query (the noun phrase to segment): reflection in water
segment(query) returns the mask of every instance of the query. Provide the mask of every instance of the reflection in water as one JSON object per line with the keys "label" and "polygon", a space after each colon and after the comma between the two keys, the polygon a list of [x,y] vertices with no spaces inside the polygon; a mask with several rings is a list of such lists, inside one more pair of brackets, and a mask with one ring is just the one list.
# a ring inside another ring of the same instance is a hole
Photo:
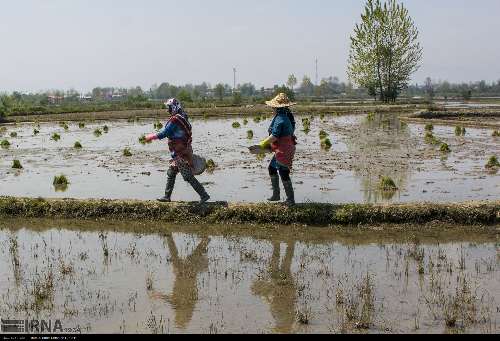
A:
{"label": "reflection in water", "polygon": [[274,331],[280,333],[291,333],[295,319],[296,290],[296,286],[291,269],[292,262],[295,248],[295,242],[289,242],[286,246],[286,253],[283,261],[280,267],[281,251],[279,242],[273,242],[273,251],[268,271],[265,276],[269,278],[263,280],[261,279],[255,281],[252,286],[252,291],[254,295],[262,297],[270,306],[272,315],[275,320],[275,326]]}
{"label": "reflection in water", "polygon": [[[360,123],[358,132],[351,139],[348,143],[349,151],[354,154],[354,175],[360,179],[365,201],[371,203],[376,203],[383,200],[388,201],[395,199],[395,195],[405,188],[410,176],[410,166],[408,160],[410,153],[411,143],[411,134],[406,124],[400,121],[398,114],[371,114]],[[384,191],[379,188],[380,176],[388,176],[392,178],[399,190],[397,191]]]}
{"label": "reflection in water", "polygon": [[175,312],[175,318],[176,326],[184,330],[191,321],[198,298],[197,276],[208,270],[208,261],[207,254],[209,241],[209,237],[204,237],[193,252],[185,259],[181,259],[179,255],[178,249],[171,234],[166,236],[166,241],[170,252],[173,269],[173,274],[175,277],[172,294],[168,295],[164,295],[157,293],[153,293],[153,297],[161,298],[171,304]]}

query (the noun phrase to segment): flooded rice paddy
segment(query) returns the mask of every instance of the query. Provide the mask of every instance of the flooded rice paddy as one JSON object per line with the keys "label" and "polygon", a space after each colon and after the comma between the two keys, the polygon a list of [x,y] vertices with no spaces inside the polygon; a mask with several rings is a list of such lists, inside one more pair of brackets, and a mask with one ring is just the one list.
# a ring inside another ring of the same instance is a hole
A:
{"label": "flooded rice paddy", "polygon": [[[455,126],[435,126],[433,134],[438,139],[448,144],[452,152],[442,153],[439,145],[426,144],[424,125],[402,123],[397,114],[339,116],[334,115],[316,116],[311,120],[310,133],[303,132],[302,116],[297,117],[298,148],[292,176],[295,185],[297,202],[358,203],[430,201],[439,202],[500,199],[500,175],[484,168],[491,155],[500,156],[500,144],[498,138],[492,137],[492,129],[467,128],[465,136],[455,136]],[[67,123],[67,130],[57,123],[21,124],[6,126],[6,130],[0,133],[0,140],[9,140],[10,147],[0,148],[0,195],[39,197],[105,198],[116,199],[154,199],[163,194],[169,158],[168,148],[164,141],[142,146],[138,141],[139,136],[154,131],[154,121],[144,119],[139,121],[85,122],[85,128],[79,128],[78,123]],[[248,153],[247,148],[266,136],[270,116],[257,122],[251,117],[240,117],[209,119],[197,118],[193,119],[195,152],[213,160],[217,166],[213,172],[198,177],[205,185],[213,200],[235,202],[261,202],[270,195],[270,183],[267,171],[270,154],[261,159]],[[179,176],[173,196],[174,200],[187,201],[196,200],[197,196]],[[390,176],[399,188],[395,191],[380,191],[379,184],[381,176]],[[53,187],[53,177],[64,173],[70,183],[67,188]],[[319,136],[321,129],[327,133],[332,144],[329,150],[322,149]],[[19,160],[23,169],[12,169],[13,160]],[[51,139],[54,133],[60,134],[60,141]],[[76,141],[82,144],[81,150],[73,148]],[[124,148],[129,148],[131,156],[124,156]],[[240,122],[241,128],[232,128],[235,121]],[[96,129],[101,129],[101,136],[94,135]],[[110,129],[107,133],[102,129],[105,125]],[[253,136],[248,136],[248,130],[252,130]],[[35,136],[34,129],[40,131]]]}
{"label": "flooded rice paddy", "polygon": [[333,332],[366,333],[432,332],[443,333],[469,332],[500,333],[500,253],[498,237],[494,231],[470,232],[459,228],[416,232],[405,235],[390,232],[322,229],[225,227],[221,226],[189,227],[157,226],[159,233],[146,232],[142,225],[111,223],[3,220],[0,225],[0,317],[14,319],[59,319],[64,328],[74,328],[84,333],[158,333],[181,332],[224,333],[248,332],[259,333],[329,333]]}

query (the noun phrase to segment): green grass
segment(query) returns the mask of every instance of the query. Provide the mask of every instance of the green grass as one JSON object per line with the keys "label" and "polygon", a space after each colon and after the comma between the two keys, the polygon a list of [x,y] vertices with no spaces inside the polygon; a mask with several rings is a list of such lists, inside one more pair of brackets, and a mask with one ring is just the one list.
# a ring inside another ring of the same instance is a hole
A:
{"label": "green grass", "polygon": [[241,124],[238,122],[233,122],[232,125],[233,128],[237,129],[241,127]]}
{"label": "green grass", "polygon": [[132,154],[129,148],[125,148],[123,151],[123,156],[127,157],[131,157],[132,155]]}
{"label": "green grass", "polygon": [[77,149],[82,149],[82,145],[78,140],[76,143],[75,141],[74,148]]}
{"label": "green grass", "polygon": [[10,147],[11,144],[10,143],[8,140],[3,140],[0,142],[0,146],[3,148],[7,148]]}
{"label": "green grass", "polygon": [[487,165],[486,163],[486,168],[489,169],[500,168],[500,162],[499,162],[497,157],[495,156],[491,156],[489,159]]}
{"label": "green grass", "polygon": [[379,188],[384,191],[393,191],[398,190],[398,188],[395,183],[393,179],[387,176],[384,176],[380,178],[379,184]]}
{"label": "green grass", "polygon": [[15,169],[23,169],[23,168],[19,160],[14,160],[13,163],[12,168]]}
{"label": "green grass", "polygon": [[61,138],[61,136],[59,134],[55,133],[53,133],[51,137],[51,140],[56,141],[56,142],[60,140]]}

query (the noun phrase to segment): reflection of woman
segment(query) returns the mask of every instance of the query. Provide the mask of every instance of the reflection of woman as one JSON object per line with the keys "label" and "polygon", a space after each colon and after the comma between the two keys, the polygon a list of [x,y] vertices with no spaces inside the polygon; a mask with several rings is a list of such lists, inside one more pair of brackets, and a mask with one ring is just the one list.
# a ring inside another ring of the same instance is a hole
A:
{"label": "reflection of woman", "polygon": [[208,237],[204,237],[192,254],[185,259],[180,259],[176,245],[173,239],[172,235],[167,235],[166,240],[170,252],[175,278],[172,294],[164,296],[162,295],[155,295],[164,299],[170,303],[175,312],[175,321],[177,326],[184,330],[191,321],[198,298],[197,276],[201,273],[207,271],[208,267],[207,249],[209,242]]}
{"label": "reflection of woman", "polygon": [[168,143],[172,158],[170,167],[167,173],[168,177],[165,192],[165,196],[157,200],[163,202],[170,202],[177,174],[180,172],[184,180],[190,184],[200,197],[202,203],[207,201],[211,198],[206,192],[203,186],[193,175],[193,163],[192,136],[192,128],[187,115],[183,109],[180,102],[175,99],[171,99],[165,104],[171,117],[163,129],[157,134],[151,134],[146,137],[146,141],[161,140],[168,138]]}
{"label": "reflection of woman", "polygon": [[275,320],[275,331],[281,333],[291,333],[295,319],[296,288],[291,269],[295,244],[291,242],[287,244],[286,255],[280,268],[280,243],[276,241],[273,245],[273,252],[269,268],[269,274],[270,278],[266,281],[262,280],[256,281],[252,286],[252,290],[253,294],[263,297],[269,303],[272,315]]}
{"label": "reflection of woman", "polygon": [[260,143],[260,147],[265,149],[270,147],[275,154],[268,168],[271,179],[273,194],[269,201],[280,201],[280,194],[279,177],[281,177],[287,198],[286,202],[289,206],[295,204],[294,192],[292,182],[290,178],[290,174],[295,152],[296,138],[294,134],[295,130],[295,119],[289,107],[296,103],[291,103],[286,94],[281,93],[270,101],[266,102],[268,106],[272,107],[275,115],[269,128],[269,137]]}

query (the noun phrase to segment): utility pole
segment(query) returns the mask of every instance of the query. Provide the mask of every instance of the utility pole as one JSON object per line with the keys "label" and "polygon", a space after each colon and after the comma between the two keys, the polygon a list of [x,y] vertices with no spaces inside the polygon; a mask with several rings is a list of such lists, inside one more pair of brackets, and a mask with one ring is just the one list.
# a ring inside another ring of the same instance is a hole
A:
{"label": "utility pole", "polygon": [[236,91],[236,67],[233,67],[234,80],[233,93]]}
{"label": "utility pole", "polygon": [[318,61],[317,57],[315,61],[316,71],[316,77],[315,81],[317,87],[318,85]]}

